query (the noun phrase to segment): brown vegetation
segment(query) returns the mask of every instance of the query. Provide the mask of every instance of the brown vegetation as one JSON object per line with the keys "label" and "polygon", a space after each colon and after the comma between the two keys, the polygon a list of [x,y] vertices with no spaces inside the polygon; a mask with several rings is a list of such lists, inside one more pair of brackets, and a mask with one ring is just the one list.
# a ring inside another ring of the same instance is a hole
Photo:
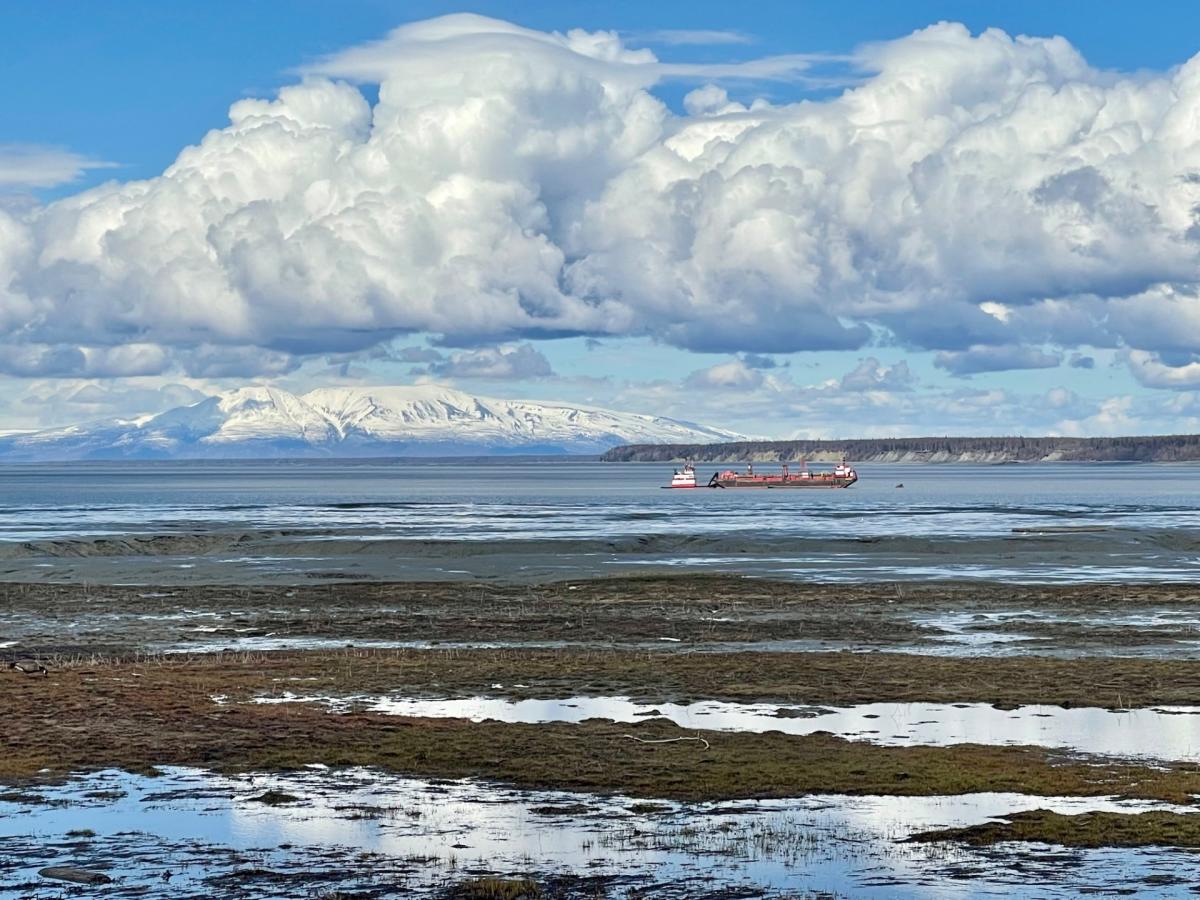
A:
{"label": "brown vegetation", "polygon": [[[51,684],[80,678],[94,684],[110,678],[145,679],[134,683],[187,685],[238,702],[284,694],[346,698],[385,694],[434,698],[477,696],[550,699],[574,696],[628,696],[647,703],[707,700],[778,703],[787,718],[789,705],[845,705],[872,702],[983,702],[1007,708],[1037,703],[1119,709],[1163,705],[1194,705],[1200,693],[1200,660],[1106,657],[921,657],[892,653],[775,653],[769,652],[685,653],[670,651],[480,649],[476,650],[345,649],[332,651],[290,651],[113,657],[86,656],[51,660]],[[43,680],[1,673],[7,691],[17,684],[37,693]]]}
{"label": "brown vegetation", "polygon": [[[705,732],[708,749],[695,742],[643,743],[628,740],[628,734],[655,741],[694,735],[658,718],[627,726],[595,721],[576,725],[529,725],[404,718],[362,713],[339,715],[310,704],[220,705],[212,698],[237,684],[237,674],[206,659],[162,662],[129,662],[56,669],[49,678],[9,678],[6,682],[6,726],[0,740],[0,778],[13,779],[107,767],[142,769],[165,765],[193,765],[227,771],[288,770],[319,762],[334,766],[371,766],[422,777],[472,777],[494,779],[524,787],[624,793],[632,796],[695,800],[746,797],[785,797],[816,793],[927,795],[993,791],[1089,796],[1116,794],[1185,802],[1200,791],[1200,766],[1178,765],[1160,768],[1067,758],[1060,754],[1029,748],[976,746],[891,748],[848,742],[828,734],[806,736]],[[305,672],[304,655],[292,655],[291,662]]]}
{"label": "brown vegetation", "polygon": [[1160,846],[1200,850],[1200,814],[1159,811],[1139,813],[1089,812],[1073,815],[1066,815],[1042,809],[1007,814],[998,822],[990,822],[962,828],[944,829],[920,833],[909,839],[915,842],[959,841],[978,846],[1013,841],[1049,843],[1082,848]]}
{"label": "brown vegetation", "polygon": [[[1013,625],[1037,638],[1027,646],[1090,649],[1193,641],[1194,625],[1187,623],[1120,628],[1098,625],[1115,614],[1166,609],[1200,614],[1200,590],[1194,584],[1052,586],[960,583],[828,585],[717,575],[602,578],[538,585],[459,583],[410,583],[237,587],[218,586],[136,587],[0,583],[0,601],[8,615],[8,627],[0,638],[20,637],[19,651],[118,653],[153,646],[211,645],[260,635],[357,641],[555,642],[592,645],[648,643],[664,648],[663,638],[686,643],[736,643],[773,640],[803,641],[807,650],[825,643],[882,648],[938,645],[946,633],[925,622],[952,614],[1041,611],[1055,615],[1047,621],[1024,618]],[[976,625],[988,632],[1007,628],[993,619],[981,619]],[[216,630],[198,632],[197,623]]]}

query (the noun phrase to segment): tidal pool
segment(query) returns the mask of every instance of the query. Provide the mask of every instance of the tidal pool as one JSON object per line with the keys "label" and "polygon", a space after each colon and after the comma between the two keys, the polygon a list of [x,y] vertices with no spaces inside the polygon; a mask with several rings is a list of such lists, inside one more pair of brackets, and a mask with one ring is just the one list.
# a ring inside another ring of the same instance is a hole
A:
{"label": "tidal pool", "polygon": [[651,888],[655,897],[777,896],[802,890],[866,897],[944,897],[1002,893],[1037,882],[1040,896],[1074,896],[1084,889],[1137,891],[1141,885],[1185,897],[1191,855],[1167,849],[1077,851],[1043,845],[1006,846],[980,851],[947,844],[926,845],[899,843],[918,830],[975,824],[1004,813],[1041,807],[1065,813],[1101,810],[1128,812],[1179,807],[1102,798],[1072,799],[993,794],[919,798],[822,796],[786,800],[691,804],[637,801],[618,796],[519,791],[476,782],[415,780],[362,769],[332,771],[316,766],[299,773],[229,777],[178,767],[153,778],[111,771],[76,777],[59,786],[26,788],[0,803],[0,896],[19,896],[59,887],[36,874],[44,866],[77,866],[106,873],[114,883],[88,889],[88,896],[211,896],[231,887],[263,897],[319,896],[322,891],[353,890],[370,897],[406,889],[413,896],[430,896],[457,880],[483,874],[582,879],[579,896],[624,896],[629,888]]}
{"label": "tidal pool", "polygon": [[655,716],[667,718],[685,729],[761,732],[776,731],[800,736],[825,731],[850,739],[890,746],[943,745],[970,743],[993,745],[1026,745],[1070,750],[1088,754],[1173,761],[1200,761],[1200,707],[1165,707],[1119,710],[1032,705],[1008,710],[982,704],[908,703],[871,703],[845,708],[716,702],[642,704],[627,697],[583,697],[515,700],[481,696],[452,699],[377,697],[328,698],[285,693],[256,699],[261,703],[315,702],[328,704],[335,712],[353,707],[397,716],[494,720],[513,723],[579,722],[596,718],[630,723]]}
{"label": "tidal pool", "polygon": [[1090,640],[1101,644],[1111,642],[1113,630],[1122,630],[1129,640],[1122,642],[1121,653],[1188,655],[1200,641],[1200,618],[1193,609],[1145,609],[1129,612],[1116,610],[1099,615],[1092,612],[1046,611],[1026,610],[975,611],[913,617],[913,623],[930,629],[936,634],[932,639],[951,647],[965,648],[975,652],[1020,652],[1022,644],[1033,644],[1027,649],[1045,653],[1046,644],[1065,641],[1075,645]]}

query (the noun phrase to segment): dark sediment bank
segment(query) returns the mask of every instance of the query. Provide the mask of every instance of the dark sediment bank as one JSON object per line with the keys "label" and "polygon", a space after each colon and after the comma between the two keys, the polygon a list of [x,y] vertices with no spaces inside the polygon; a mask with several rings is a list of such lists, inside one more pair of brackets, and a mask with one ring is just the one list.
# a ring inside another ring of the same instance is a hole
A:
{"label": "dark sediment bank", "polygon": [[[664,533],[631,534],[609,537],[519,538],[489,541],[346,536],[318,528],[286,530],[210,530],[191,533],[105,537],[74,537],[18,542],[0,542],[0,562],[26,560],[83,560],[109,558],[193,558],[204,567],[208,558],[256,552],[286,560],[328,556],[331,563],[345,557],[402,557],[418,560],[465,560],[475,557],[502,556],[511,561],[549,555],[605,555],[643,557],[683,555],[733,557],[749,554],[802,556],[831,548],[828,535],[758,535],[744,531],[712,534]],[[1096,557],[1120,548],[1193,553],[1200,550],[1200,534],[1171,528],[1124,528],[1117,525],[1051,524],[1013,528],[997,534],[974,535],[932,534],[845,535],[839,538],[840,549],[852,549],[864,555],[920,555],[935,565],[940,556],[987,559],[1024,549],[1044,549],[1059,553],[1075,550]],[[880,509],[875,515],[886,518],[890,511]],[[515,574],[508,580],[520,581],[522,576]]]}
{"label": "dark sediment bank", "polygon": [[[689,533],[685,515],[677,527],[660,515],[648,526],[636,515],[613,524],[610,534],[572,534],[568,528],[546,535],[427,538],[424,533],[401,536],[375,527],[233,528],[180,525],[169,533],[65,536],[26,541],[0,541],[0,582],[112,585],[300,585],[350,581],[544,584],[565,578],[604,579],[617,575],[711,572],[752,574],[763,578],[849,582],[954,580],[1043,582],[1185,580],[1194,574],[1193,561],[1200,548],[1200,532],[1191,527],[1171,527],[1169,509],[1153,525],[1123,526],[1115,513],[1112,524],[1078,523],[1069,515],[1013,507],[1007,511],[1019,524],[989,533],[928,533],[929,522],[936,517],[990,516],[988,507],[925,508],[916,526],[906,510],[871,510],[871,526],[862,534],[863,509],[827,512],[828,526],[795,533],[756,530],[748,517],[736,529]],[[1191,508],[1176,509],[1190,522]]]}
{"label": "dark sediment bank", "polygon": [[324,642],[426,645],[435,642],[526,647],[534,643],[553,647],[757,650],[899,650],[946,655],[968,654],[1200,656],[1200,588],[1190,584],[1033,586],[958,583],[816,584],[730,576],[693,576],[586,579],[531,585],[432,582],[259,586],[205,585],[142,587],[102,585],[0,584],[0,654],[113,654],[166,649],[254,648],[269,640],[275,648]]}

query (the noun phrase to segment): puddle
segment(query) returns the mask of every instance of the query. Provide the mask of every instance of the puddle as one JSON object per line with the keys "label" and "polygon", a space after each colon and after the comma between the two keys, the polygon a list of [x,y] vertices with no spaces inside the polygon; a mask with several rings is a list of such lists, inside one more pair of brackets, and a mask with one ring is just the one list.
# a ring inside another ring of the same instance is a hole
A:
{"label": "puddle", "polygon": [[[1116,629],[1127,629],[1131,637],[1139,638],[1139,631],[1159,631],[1164,646],[1193,643],[1192,637],[1200,633],[1200,619],[1190,610],[1147,610],[1123,613],[1115,611],[1101,616],[1090,613],[1076,614],[1030,610],[954,613],[914,618],[914,624],[942,632],[932,639],[952,645],[960,645],[973,651],[996,649],[993,645],[1007,645],[1034,642],[1041,648],[1057,639],[1045,635],[1046,628],[1074,632],[1071,641],[1086,639],[1088,630],[1099,629],[1106,639]],[[1022,633],[1022,628],[1035,633]]]}
{"label": "puddle", "polygon": [[[1004,547],[1012,565],[995,565],[994,556],[966,542],[947,541],[942,550],[929,554],[957,560],[951,563],[908,562],[915,558],[869,549],[876,541],[868,539],[862,552],[839,553],[817,552],[784,557],[695,555],[641,558],[615,557],[602,562],[611,572],[655,569],[705,571],[735,571],[748,575],[843,584],[926,581],[971,581],[1034,585],[1149,583],[1166,584],[1194,579],[1197,561],[1183,555],[1146,566],[1144,553],[1107,554],[1103,562],[1093,562],[1094,557],[1084,551],[1069,562],[1059,557],[1048,559],[1034,552],[1013,554],[1011,545]],[[1093,534],[1079,537],[1095,538],[1104,536]]]}
{"label": "puddle", "polygon": [[514,723],[580,722],[594,718],[633,723],[656,715],[666,717],[685,729],[760,732],[775,731],[796,735],[825,732],[887,746],[942,745],[973,743],[992,745],[1027,745],[1071,750],[1088,754],[1173,761],[1200,761],[1200,707],[1162,707],[1122,710],[1031,705],[1008,710],[983,704],[907,703],[874,703],[845,708],[743,704],[703,701],[686,705],[671,703],[643,704],[624,697],[585,697],[513,700],[491,697],[436,699],[372,697],[330,698],[283,692],[279,696],[257,698],[258,703],[322,702],[338,713],[354,707],[396,716],[495,720]]}
{"label": "puddle", "polygon": [[1049,621],[1042,615],[1033,611],[1003,612],[989,613],[956,613],[915,620],[915,624],[942,631],[932,640],[961,645],[971,650],[981,649],[994,645],[1011,644],[1038,640],[1035,636],[1005,631],[992,631],[987,628],[1014,622]]}
{"label": "puddle", "polygon": [[[331,771],[317,767],[292,774],[225,777],[191,769],[169,769],[155,778],[105,771],[35,792],[50,803],[0,802],[0,894],[58,888],[35,875],[43,865],[75,865],[106,872],[115,883],[88,890],[89,896],[114,897],[169,888],[172,897],[209,897],[232,885],[262,897],[312,895],[312,889],[408,892],[407,896],[431,896],[455,880],[484,872],[549,876],[573,871],[666,898],[713,896],[721,889],[753,889],[774,897],[800,889],[874,898],[962,895],[964,866],[971,870],[971,893],[1028,883],[1030,866],[1043,865],[1039,896],[1074,896],[1083,885],[1120,889],[1160,881],[1192,863],[1189,854],[1173,851],[972,850],[955,846],[897,844],[916,830],[973,825],[1001,814],[1041,807],[1065,813],[1099,810],[1136,812],[1165,805],[1100,798],[1039,798],[1010,793],[921,798],[820,796],[800,799],[709,804],[647,803],[620,797],[519,791],[467,781],[421,781],[365,770]],[[261,802],[270,792],[293,798],[280,807]]]}

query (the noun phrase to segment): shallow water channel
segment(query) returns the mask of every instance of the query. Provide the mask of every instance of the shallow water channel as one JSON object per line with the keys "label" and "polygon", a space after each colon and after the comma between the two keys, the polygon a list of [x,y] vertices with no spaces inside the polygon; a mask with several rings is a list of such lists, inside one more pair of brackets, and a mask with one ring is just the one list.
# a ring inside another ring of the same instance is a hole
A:
{"label": "shallow water channel", "polygon": [[515,700],[481,696],[453,699],[428,699],[385,697],[323,698],[286,693],[257,699],[260,703],[324,702],[336,710],[354,707],[397,716],[493,720],[516,723],[578,722],[595,718],[629,723],[660,715],[687,729],[761,732],[776,731],[794,735],[829,732],[851,740],[861,740],[887,746],[946,745],[963,743],[1040,746],[1100,755],[1174,761],[1200,761],[1200,707],[1165,707],[1119,710],[1032,705],[1009,710],[985,704],[903,703],[873,703],[844,708],[715,702],[642,704],[625,697],[583,697]]}
{"label": "shallow water channel", "polygon": [[1135,890],[1152,884],[1157,894],[1188,895],[1187,875],[1195,866],[1188,854],[1162,849],[1076,851],[1037,845],[972,850],[955,846],[898,843],[918,830],[974,824],[1003,813],[1040,807],[1068,813],[1097,809],[1132,812],[1165,806],[1100,798],[1072,799],[996,794],[922,798],[820,796],[789,800],[694,804],[636,802],[628,798],[514,790],[468,781],[430,782],[359,769],[335,771],[314,767],[296,774],[225,777],[193,769],[168,769],[156,778],[109,771],[78,777],[63,785],[23,790],[0,802],[0,896],[24,896],[56,886],[36,874],[44,866],[72,865],[106,873],[114,882],[87,890],[88,896],[213,896],[234,887],[257,897],[319,896],[321,891],[354,890],[371,897],[406,888],[414,896],[432,895],[456,881],[486,873],[554,878],[574,873],[596,897],[597,886],[623,897],[631,887],[654,887],[654,897],[700,897],[772,895],[803,890],[872,897],[936,897],[1002,895],[1036,882],[1039,896],[1072,896],[1084,890]]}

